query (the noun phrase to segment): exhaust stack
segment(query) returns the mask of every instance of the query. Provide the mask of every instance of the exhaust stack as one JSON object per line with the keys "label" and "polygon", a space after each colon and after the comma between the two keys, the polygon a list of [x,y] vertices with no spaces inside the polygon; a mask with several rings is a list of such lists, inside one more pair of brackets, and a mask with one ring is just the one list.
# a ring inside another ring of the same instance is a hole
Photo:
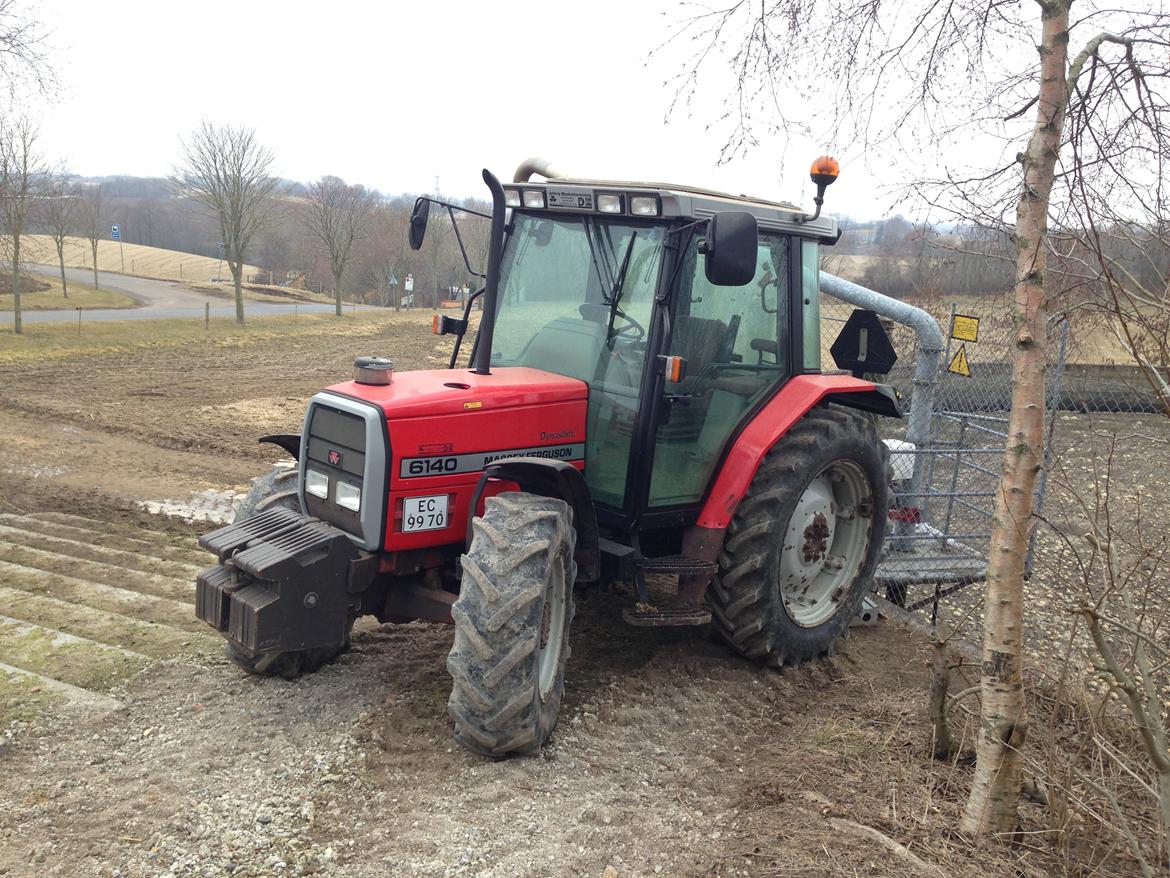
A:
{"label": "exhaust stack", "polygon": [[569,176],[546,159],[533,157],[525,160],[520,164],[514,174],[513,183],[527,183],[533,174],[538,174],[548,179]]}

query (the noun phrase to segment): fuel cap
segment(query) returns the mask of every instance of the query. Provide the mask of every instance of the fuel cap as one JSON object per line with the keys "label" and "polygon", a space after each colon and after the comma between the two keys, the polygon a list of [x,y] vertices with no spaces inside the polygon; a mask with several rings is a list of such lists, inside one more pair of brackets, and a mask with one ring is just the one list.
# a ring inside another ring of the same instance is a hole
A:
{"label": "fuel cap", "polygon": [[355,372],[355,383],[366,385],[387,385],[391,383],[394,366],[391,360],[380,357],[359,357],[354,360]]}

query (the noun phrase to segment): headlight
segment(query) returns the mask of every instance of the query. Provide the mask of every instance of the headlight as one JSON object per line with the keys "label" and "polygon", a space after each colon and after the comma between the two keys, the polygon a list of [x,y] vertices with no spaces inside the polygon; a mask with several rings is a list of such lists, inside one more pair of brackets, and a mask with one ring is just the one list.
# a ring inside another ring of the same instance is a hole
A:
{"label": "headlight", "polygon": [[604,213],[621,213],[622,209],[621,195],[600,193],[596,195],[596,206],[598,211]]}
{"label": "headlight", "polygon": [[656,196],[630,196],[630,212],[636,216],[657,216],[659,212],[658,200]]}
{"label": "headlight", "polygon": [[521,196],[519,190],[511,189],[505,189],[505,205],[508,207],[521,207]]}
{"label": "headlight", "polygon": [[311,469],[307,469],[305,473],[305,492],[319,498],[324,499],[328,497],[328,476],[324,473]]}
{"label": "headlight", "polygon": [[355,512],[360,511],[361,490],[358,486],[339,481],[336,485],[335,492],[335,501],[337,505],[345,509]]}
{"label": "headlight", "polygon": [[545,198],[543,190],[522,190],[523,205],[527,208],[545,208]]}

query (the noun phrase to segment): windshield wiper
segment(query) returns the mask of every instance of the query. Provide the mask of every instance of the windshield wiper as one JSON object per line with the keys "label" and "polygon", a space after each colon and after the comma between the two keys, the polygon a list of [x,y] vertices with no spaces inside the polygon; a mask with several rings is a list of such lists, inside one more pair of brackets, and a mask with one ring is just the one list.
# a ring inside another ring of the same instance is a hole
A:
{"label": "windshield wiper", "polygon": [[618,272],[610,291],[607,303],[610,307],[610,311],[607,332],[607,341],[612,341],[614,334],[613,326],[615,318],[620,315],[625,319],[626,315],[620,309],[619,304],[623,289],[625,279],[632,254],[633,247],[637,236],[637,231],[633,229]]}

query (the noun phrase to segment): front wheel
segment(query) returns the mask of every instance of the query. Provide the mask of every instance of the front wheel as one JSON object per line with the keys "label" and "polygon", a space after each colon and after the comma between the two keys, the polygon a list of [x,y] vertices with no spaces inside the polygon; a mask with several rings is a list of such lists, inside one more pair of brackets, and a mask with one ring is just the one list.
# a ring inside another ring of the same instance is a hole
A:
{"label": "front wheel", "polygon": [[575,532],[571,507],[562,500],[525,493],[506,493],[486,499],[484,515],[473,519],[471,544],[462,559],[462,585],[452,610],[456,636],[446,664],[454,682],[447,709],[454,723],[455,738],[471,751],[497,758],[516,753],[530,755],[538,753],[556,725],[563,689],[573,602]]}
{"label": "front wheel", "polygon": [[716,629],[742,655],[776,666],[799,664],[829,652],[858,610],[871,581],[885,535],[888,501],[888,454],[871,421],[848,410],[826,405],[810,410],[766,455],[728,528],[710,596]]}

